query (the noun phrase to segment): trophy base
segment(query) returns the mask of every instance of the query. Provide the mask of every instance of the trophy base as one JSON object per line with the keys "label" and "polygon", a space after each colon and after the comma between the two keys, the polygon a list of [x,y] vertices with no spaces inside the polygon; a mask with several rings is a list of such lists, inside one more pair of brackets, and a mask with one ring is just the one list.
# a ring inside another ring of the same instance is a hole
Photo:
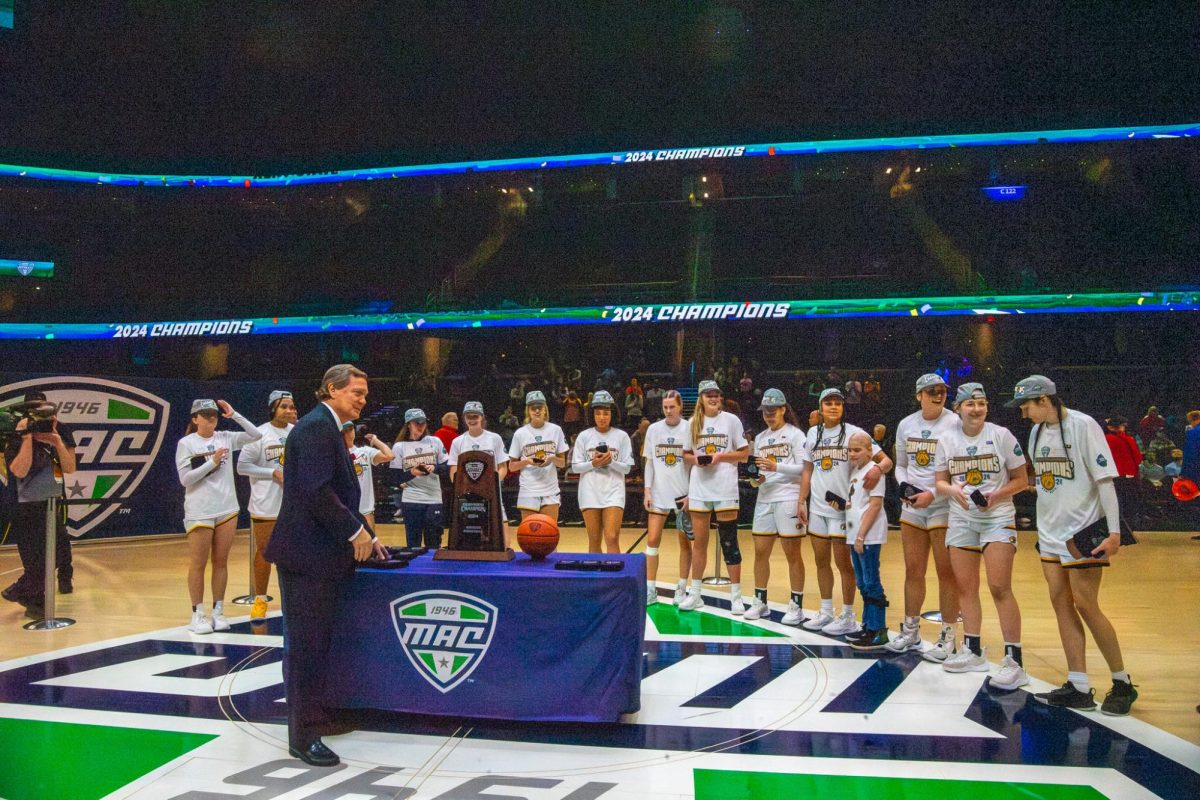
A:
{"label": "trophy base", "polygon": [[500,562],[513,560],[515,556],[514,550],[506,548],[500,551],[468,550],[454,550],[447,548],[440,548],[434,554],[434,560],[474,561]]}

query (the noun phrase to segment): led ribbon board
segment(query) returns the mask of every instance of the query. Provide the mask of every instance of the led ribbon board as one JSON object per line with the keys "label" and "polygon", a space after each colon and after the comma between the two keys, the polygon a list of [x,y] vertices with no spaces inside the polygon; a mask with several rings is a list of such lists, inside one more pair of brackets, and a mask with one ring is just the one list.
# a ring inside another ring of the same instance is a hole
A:
{"label": "led ribbon board", "polygon": [[1030,144],[1098,142],[1131,139],[1158,139],[1200,136],[1200,122],[1171,125],[1119,127],[995,133],[874,138],[666,148],[598,153],[439,163],[274,176],[236,175],[179,175],[110,173],[0,164],[0,176],[131,186],[187,187],[263,187],[411,177],[478,172],[516,171],[674,161],[703,161],[734,158],[822,154],[852,152],[934,149],[975,146],[1001,146]]}
{"label": "led ribbon board", "polygon": [[202,337],[401,330],[477,329],[499,327],[580,325],[615,325],[634,328],[653,324],[694,322],[733,323],[744,321],[797,321],[821,319],[876,317],[920,317],[1114,312],[1193,311],[1200,309],[1200,291],[1145,292],[785,301],[688,303],[564,308],[527,308],[453,312],[399,313],[295,317],[272,317],[176,322],[0,324],[0,339],[114,339]]}
{"label": "led ribbon board", "polygon": [[26,260],[0,259],[0,276],[11,276],[41,278],[51,278],[54,274],[55,262]]}

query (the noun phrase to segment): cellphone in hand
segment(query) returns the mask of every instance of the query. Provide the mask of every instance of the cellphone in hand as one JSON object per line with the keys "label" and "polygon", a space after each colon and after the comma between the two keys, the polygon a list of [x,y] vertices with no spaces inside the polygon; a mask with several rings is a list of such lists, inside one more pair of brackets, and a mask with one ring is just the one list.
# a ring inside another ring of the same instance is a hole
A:
{"label": "cellphone in hand", "polygon": [[827,491],[825,497],[826,502],[835,510],[842,511],[846,509],[847,501],[843,498],[831,491]]}
{"label": "cellphone in hand", "polygon": [[907,500],[911,500],[918,495],[922,493],[921,489],[907,482],[902,482],[899,487],[903,498]]}
{"label": "cellphone in hand", "polygon": [[711,465],[713,461],[713,457],[710,455],[698,455],[696,458],[698,466],[706,466]]}
{"label": "cellphone in hand", "polygon": [[599,453],[607,453],[609,449],[607,443],[601,442],[594,447],[594,452]]}
{"label": "cellphone in hand", "polygon": [[969,496],[972,501],[981,509],[987,508],[989,504],[987,499],[980,490],[976,489]]}

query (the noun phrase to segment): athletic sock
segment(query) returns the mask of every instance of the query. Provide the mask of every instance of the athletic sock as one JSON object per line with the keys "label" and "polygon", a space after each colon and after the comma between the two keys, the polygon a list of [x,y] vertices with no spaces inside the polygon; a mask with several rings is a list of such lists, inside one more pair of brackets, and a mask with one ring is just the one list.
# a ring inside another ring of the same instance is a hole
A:
{"label": "athletic sock", "polygon": [[1112,672],[1112,678],[1114,682],[1119,681],[1126,683],[1131,683],[1131,679],[1127,671],[1122,671],[1118,672]]}
{"label": "athletic sock", "polygon": [[964,646],[974,654],[978,656],[982,656],[981,641],[981,635],[964,634]]}
{"label": "athletic sock", "polygon": [[1005,654],[1013,659],[1019,666],[1023,666],[1022,650],[1022,646],[1020,642],[1014,643],[1004,642]]}
{"label": "athletic sock", "polygon": [[1078,692],[1087,693],[1090,689],[1088,675],[1084,672],[1068,672],[1067,676],[1068,680]]}
{"label": "athletic sock", "polygon": [[265,594],[258,594],[260,595],[256,595],[256,600],[260,600],[264,602],[268,602],[267,597]]}
{"label": "athletic sock", "polygon": [[803,608],[803,592],[796,592],[792,591],[791,594],[791,600],[796,604],[798,608]]}
{"label": "athletic sock", "polygon": [[214,614],[223,614],[223,601],[216,601],[214,604]]}
{"label": "athletic sock", "polygon": [[851,604],[843,604],[842,609],[842,613],[852,616],[854,615],[854,606]]}
{"label": "athletic sock", "polygon": [[833,616],[832,612],[833,608],[832,599],[828,599],[822,598],[821,601],[820,608],[821,612],[827,613],[831,616]]}
{"label": "athletic sock", "polygon": [[676,587],[678,590],[682,590],[686,589],[687,585],[687,580],[683,578],[677,580]]}
{"label": "athletic sock", "polygon": [[195,604],[191,607],[193,612],[199,612],[203,613],[204,609],[203,603]]}
{"label": "athletic sock", "polygon": [[919,628],[919,616],[904,616],[904,625],[910,628]]}
{"label": "athletic sock", "polygon": [[765,604],[767,603],[767,588],[762,588],[756,587],[754,591],[755,591],[755,595],[758,600]]}
{"label": "athletic sock", "polygon": [[691,583],[690,591],[693,593],[698,594],[700,593],[702,585],[702,579],[693,579]]}
{"label": "athletic sock", "polygon": [[742,593],[741,586],[735,583],[731,588],[731,601],[735,602],[741,599]]}

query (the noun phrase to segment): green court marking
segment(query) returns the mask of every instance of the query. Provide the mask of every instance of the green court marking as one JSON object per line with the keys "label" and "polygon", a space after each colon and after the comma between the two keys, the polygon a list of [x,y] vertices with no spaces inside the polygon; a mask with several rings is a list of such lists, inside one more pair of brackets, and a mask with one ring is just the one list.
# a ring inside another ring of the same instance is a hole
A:
{"label": "green court marking", "polygon": [[794,798],[817,797],[844,800],[924,800],[931,797],[969,798],[979,800],[1101,800],[1107,796],[1090,786],[991,781],[945,780],[907,778],[862,777],[841,775],[813,775],[698,769],[694,772],[695,800],[774,800],[778,798]]}
{"label": "green court marking", "polygon": [[401,616],[415,616],[422,617],[426,616],[426,607],[424,603],[410,606],[401,610]]}
{"label": "green court marking", "polygon": [[125,420],[149,420],[151,415],[149,411],[119,400],[108,399],[108,420],[115,420],[121,419]]}
{"label": "green court marking", "polygon": [[482,620],[486,619],[486,614],[468,606],[462,605],[460,607],[460,618],[464,620]]}
{"label": "green court marking", "polygon": [[106,496],[108,491],[120,480],[120,475],[100,475],[96,477],[92,493],[92,499],[102,498]]}
{"label": "green court marking", "polygon": [[0,752],[7,767],[0,770],[0,796],[9,800],[46,800],[50,798],[70,798],[74,800],[90,800],[103,797],[217,737],[212,735],[90,725],[0,718]]}
{"label": "green court marking", "polygon": [[700,611],[682,612],[669,603],[654,603],[647,608],[647,613],[659,633],[667,635],[720,636],[764,638],[787,638],[785,634],[769,630],[765,628]]}

